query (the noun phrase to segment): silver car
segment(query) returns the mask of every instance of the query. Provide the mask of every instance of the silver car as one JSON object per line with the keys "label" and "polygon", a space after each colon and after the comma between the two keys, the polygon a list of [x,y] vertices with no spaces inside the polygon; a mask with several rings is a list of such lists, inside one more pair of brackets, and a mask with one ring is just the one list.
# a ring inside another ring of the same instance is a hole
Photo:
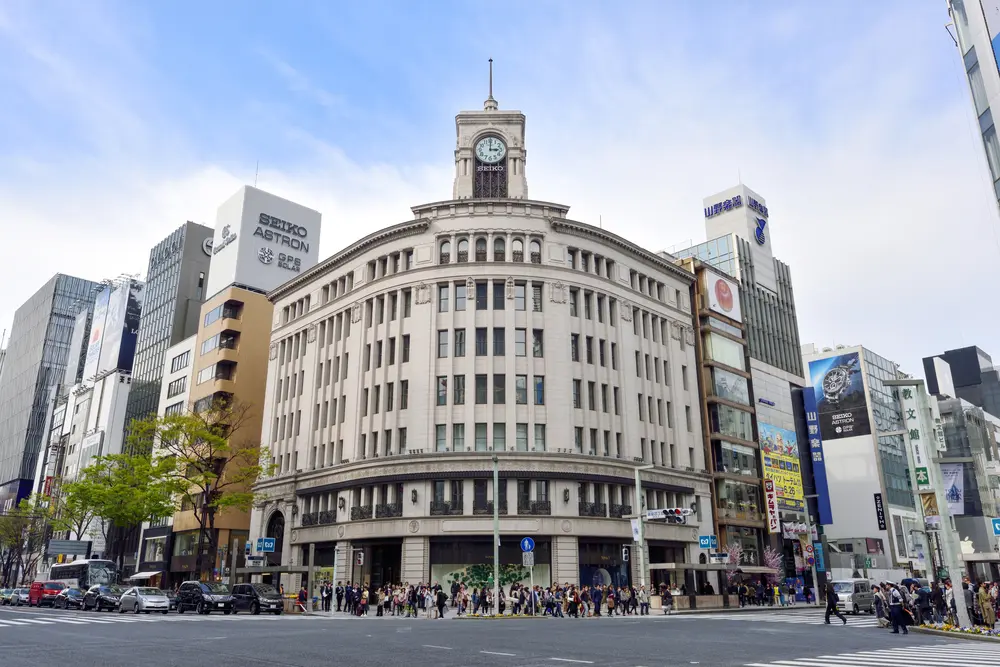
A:
{"label": "silver car", "polygon": [[127,589],[120,597],[119,614],[131,610],[135,615],[141,612],[148,613],[152,612],[169,613],[170,601],[166,594],[158,588],[146,587],[134,587]]}
{"label": "silver car", "polygon": [[12,590],[6,601],[6,604],[13,606],[27,605],[29,597],[29,589],[25,588],[18,588]]}

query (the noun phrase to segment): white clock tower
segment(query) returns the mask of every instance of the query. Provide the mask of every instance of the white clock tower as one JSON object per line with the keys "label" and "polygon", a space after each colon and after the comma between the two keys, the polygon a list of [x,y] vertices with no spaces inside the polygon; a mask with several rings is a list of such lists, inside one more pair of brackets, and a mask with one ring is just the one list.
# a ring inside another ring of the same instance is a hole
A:
{"label": "white clock tower", "polygon": [[482,111],[462,111],[456,117],[457,143],[455,153],[455,176],[453,192],[453,199],[477,198],[482,199],[527,199],[527,184],[524,172],[526,157],[524,145],[525,117],[520,111],[500,111],[492,93],[492,59],[490,59],[490,93]]}

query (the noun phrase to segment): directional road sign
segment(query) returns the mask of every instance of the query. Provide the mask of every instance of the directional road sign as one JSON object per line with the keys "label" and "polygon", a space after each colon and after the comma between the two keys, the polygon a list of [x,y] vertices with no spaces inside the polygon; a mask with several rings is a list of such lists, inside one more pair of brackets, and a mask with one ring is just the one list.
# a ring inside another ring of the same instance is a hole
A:
{"label": "directional road sign", "polygon": [[535,549],[535,544],[534,540],[530,537],[525,537],[520,541],[520,545],[523,552],[531,552]]}
{"label": "directional road sign", "polygon": [[994,536],[1000,536],[1000,518],[992,518],[991,521]]}

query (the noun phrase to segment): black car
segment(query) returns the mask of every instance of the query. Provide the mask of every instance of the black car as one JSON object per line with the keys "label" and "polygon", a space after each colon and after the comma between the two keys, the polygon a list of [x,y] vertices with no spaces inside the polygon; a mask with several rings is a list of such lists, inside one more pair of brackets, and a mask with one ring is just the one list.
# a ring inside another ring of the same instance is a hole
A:
{"label": "black car", "polygon": [[195,610],[200,614],[208,614],[214,611],[222,611],[227,615],[231,614],[233,609],[233,599],[230,589],[226,584],[211,582],[188,581],[182,583],[178,591],[177,608],[178,613],[182,613],[186,610],[191,609]]}
{"label": "black car", "polygon": [[81,609],[85,592],[78,588],[66,588],[59,593],[55,598],[53,604],[53,608],[70,609]]}
{"label": "black car", "polygon": [[93,586],[84,594],[81,606],[81,609],[85,611],[93,609],[99,612],[103,610],[113,611],[118,607],[119,603],[120,597],[124,590],[120,586],[112,585],[99,584]]}
{"label": "black car", "polygon": [[234,586],[232,594],[233,602],[233,614],[242,610],[246,610],[255,615],[265,611],[279,616],[283,610],[283,601],[278,591],[271,584],[259,583],[252,584],[238,584]]}

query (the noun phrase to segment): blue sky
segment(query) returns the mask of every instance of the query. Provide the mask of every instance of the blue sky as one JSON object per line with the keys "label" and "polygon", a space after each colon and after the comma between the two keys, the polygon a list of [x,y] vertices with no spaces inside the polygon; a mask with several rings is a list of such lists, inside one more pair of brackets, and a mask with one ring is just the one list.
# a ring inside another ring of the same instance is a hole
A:
{"label": "blue sky", "polygon": [[[996,213],[958,55],[943,26],[948,19],[943,2],[649,2],[550,2],[173,2],[0,0],[0,197],[7,220],[8,261],[1,265],[0,326],[9,326],[15,308],[55,271],[96,279],[145,271],[147,248],[186,219],[213,224],[215,208],[259,170],[259,186],[323,212],[322,257],[377,228],[408,219],[410,206],[450,197],[455,112],[480,106],[487,93],[487,58],[495,58],[495,95],[502,106],[527,114],[527,174],[532,198],[570,204],[573,218],[605,226],[653,250],[704,239],[701,198],[742,181],[767,198],[775,254],[792,266],[803,343],[861,343],[919,373],[918,357],[973,342],[1000,355],[994,289],[999,249]],[[944,319],[980,309],[974,320]]]}

